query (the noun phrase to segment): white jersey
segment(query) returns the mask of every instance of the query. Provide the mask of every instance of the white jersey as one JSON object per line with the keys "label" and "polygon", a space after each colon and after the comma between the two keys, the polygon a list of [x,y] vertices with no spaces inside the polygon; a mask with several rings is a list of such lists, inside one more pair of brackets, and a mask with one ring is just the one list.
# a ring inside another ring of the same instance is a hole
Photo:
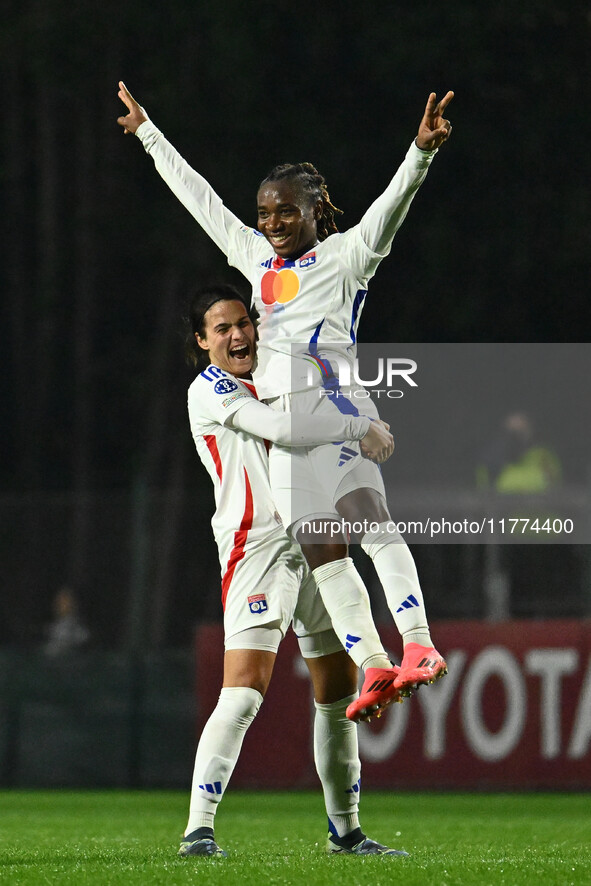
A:
{"label": "white jersey", "polygon": [[394,235],[404,219],[414,195],[425,177],[435,152],[423,152],[412,143],[403,162],[387,189],[365,213],[360,223],[342,234],[333,234],[297,260],[285,260],[277,256],[268,241],[257,231],[245,225],[231,213],[205,179],[193,170],[150,121],[145,121],[136,133],[153,159],[157,169],[170,188],[227,256],[229,264],[239,269],[251,283],[254,303],[261,315],[257,367],[254,377],[260,399],[267,399],[309,387],[310,358],[340,356],[352,360],[355,355],[358,325],[369,281],[381,260],[389,253]]}
{"label": "white jersey", "polygon": [[265,441],[224,425],[246,402],[256,399],[255,388],[212,365],[197,376],[189,388],[188,401],[190,424],[198,453],[214,484],[216,507],[212,525],[218,549],[222,574],[222,600],[223,606],[237,564],[274,536],[284,539],[284,530],[272,499],[268,473],[268,457]]}
{"label": "white jersey", "polygon": [[293,417],[289,414],[279,414],[259,402],[253,385],[226,372],[212,364],[198,375],[189,388],[188,401],[190,425],[198,453],[214,484],[216,508],[212,526],[219,553],[222,576],[222,601],[223,605],[237,565],[276,539],[287,541],[284,528],[272,496],[269,478],[268,445],[264,438],[279,444],[300,448],[304,451],[331,442],[363,439],[370,425],[369,418],[347,415],[305,415]]}

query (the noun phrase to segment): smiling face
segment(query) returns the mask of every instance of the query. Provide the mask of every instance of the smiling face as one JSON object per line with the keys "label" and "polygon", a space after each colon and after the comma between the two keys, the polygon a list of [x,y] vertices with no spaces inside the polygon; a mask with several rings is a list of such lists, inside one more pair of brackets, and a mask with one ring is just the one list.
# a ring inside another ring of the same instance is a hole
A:
{"label": "smiling face", "polygon": [[256,349],[256,336],[253,324],[243,303],[238,300],[220,300],[212,305],[205,314],[203,319],[204,329],[204,336],[194,333],[199,347],[208,352],[210,362],[221,369],[237,377],[244,377],[250,374],[255,359]]}
{"label": "smiling face", "polygon": [[287,179],[265,183],[258,192],[258,219],[257,228],[264,235],[278,256],[287,259],[297,259],[311,249],[317,242],[317,222],[322,214],[322,201],[311,202],[310,198],[292,181]]}

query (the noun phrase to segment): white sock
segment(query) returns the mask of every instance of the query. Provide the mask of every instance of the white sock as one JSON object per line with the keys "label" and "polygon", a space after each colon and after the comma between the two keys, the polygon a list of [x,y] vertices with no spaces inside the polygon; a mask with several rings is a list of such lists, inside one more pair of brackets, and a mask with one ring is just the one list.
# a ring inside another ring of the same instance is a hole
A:
{"label": "white sock", "polygon": [[314,737],[314,757],[317,771],[322,785],[330,830],[342,837],[359,827],[358,809],[361,765],[358,750],[358,736],[356,724],[347,719],[345,712],[348,705],[355,699],[356,694],[330,704],[320,704],[315,701]]}
{"label": "white sock", "polygon": [[382,523],[377,532],[367,533],[363,538],[361,544],[363,549],[371,558],[383,588],[389,608],[404,642],[416,642],[426,646],[432,646],[424,601],[414,560],[406,543],[398,532],[392,533],[387,531],[388,523]]}
{"label": "white sock", "polygon": [[346,557],[323,565],[313,570],[313,574],[323,601],[332,621],[333,627],[340,641],[358,667],[363,669],[368,658],[380,663],[371,666],[388,668],[392,665],[382,645],[373,621],[368,593],[362,580],[350,557]]}
{"label": "white sock", "polygon": [[196,754],[191,793],[189,819],[185,832],[185,836],[200,827],[207,826],[213,828],[214,817],[238,758],[246,731],[254,719],[263,700],[262,696],[257,690],[246,687],[229,687],[221,690],[217,705],[207,721],[200,738]]}

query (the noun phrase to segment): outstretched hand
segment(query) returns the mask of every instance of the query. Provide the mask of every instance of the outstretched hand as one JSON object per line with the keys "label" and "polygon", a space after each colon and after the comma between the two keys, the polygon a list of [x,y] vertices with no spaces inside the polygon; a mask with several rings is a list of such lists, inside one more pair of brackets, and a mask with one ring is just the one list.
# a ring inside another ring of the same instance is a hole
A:
{"label": "outstretched hand", "polygon": [[430,94],[423,117],[419,126],[418,134],[415,141],[418,148],[427,151],[432,151],[441,146],[450,136],[452,129],[450,122],[443,117],[445,109],[454,96],[454,92],[450,91],[438,103],[435,92]]}
{"label": "outstretched hand", "polygon": [[146,112],[131,95],[122,81],[119,81],[119,89],[118,96],[126,106],[129,112],[126,116],[122,116],[117,119],[117,123],[124,128],[124,134],[134,134],[139,126],[148,119]]}

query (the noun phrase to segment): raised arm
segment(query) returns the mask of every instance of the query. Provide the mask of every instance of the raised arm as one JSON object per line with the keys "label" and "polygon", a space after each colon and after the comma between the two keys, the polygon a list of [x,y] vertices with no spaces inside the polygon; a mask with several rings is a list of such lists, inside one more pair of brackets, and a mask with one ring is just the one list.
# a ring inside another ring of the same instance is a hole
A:
{"label": "raised arm", "polygon": [[455,94],[450,91],[438,103],[434,92],[430,94],[416,137],[405,158],[389,185],[379,198],[370,206],[360,222],[360,231],[366,245],[379,255],[387,255],[394,236],[404,220],[413,198],[426,176],[430,164],[438,148],[449,138],[452,128],[450,122],[442,115]]}
{"label": "raised arm", "polygon": [[381,463],[391,456],[394,448],[394,441],[385,424],[380,421],[372,421],[366,416],[335,415],[331,416],[296,415],[289,413],[277,412],[259,401],[253,399],[248,401],[228,418],[226,424],[254,436],[288,447],[314,446],[347,440],[360,440],[363,453],[366,457]]}
{"label": "raised arm", "polygon": [[132,96],[123,82],[120,80],[118,96],[128,108],[128,114],[117,119],[117,123],[123,128],[125,134],[131,133],[136,134],[154,161],[157,170],[174,194],[221,250],[227,255],[232,229],[243,226],[239,219],[227,209],[220,198],[206,180],[189,165],[149,118],[146,112]]}

